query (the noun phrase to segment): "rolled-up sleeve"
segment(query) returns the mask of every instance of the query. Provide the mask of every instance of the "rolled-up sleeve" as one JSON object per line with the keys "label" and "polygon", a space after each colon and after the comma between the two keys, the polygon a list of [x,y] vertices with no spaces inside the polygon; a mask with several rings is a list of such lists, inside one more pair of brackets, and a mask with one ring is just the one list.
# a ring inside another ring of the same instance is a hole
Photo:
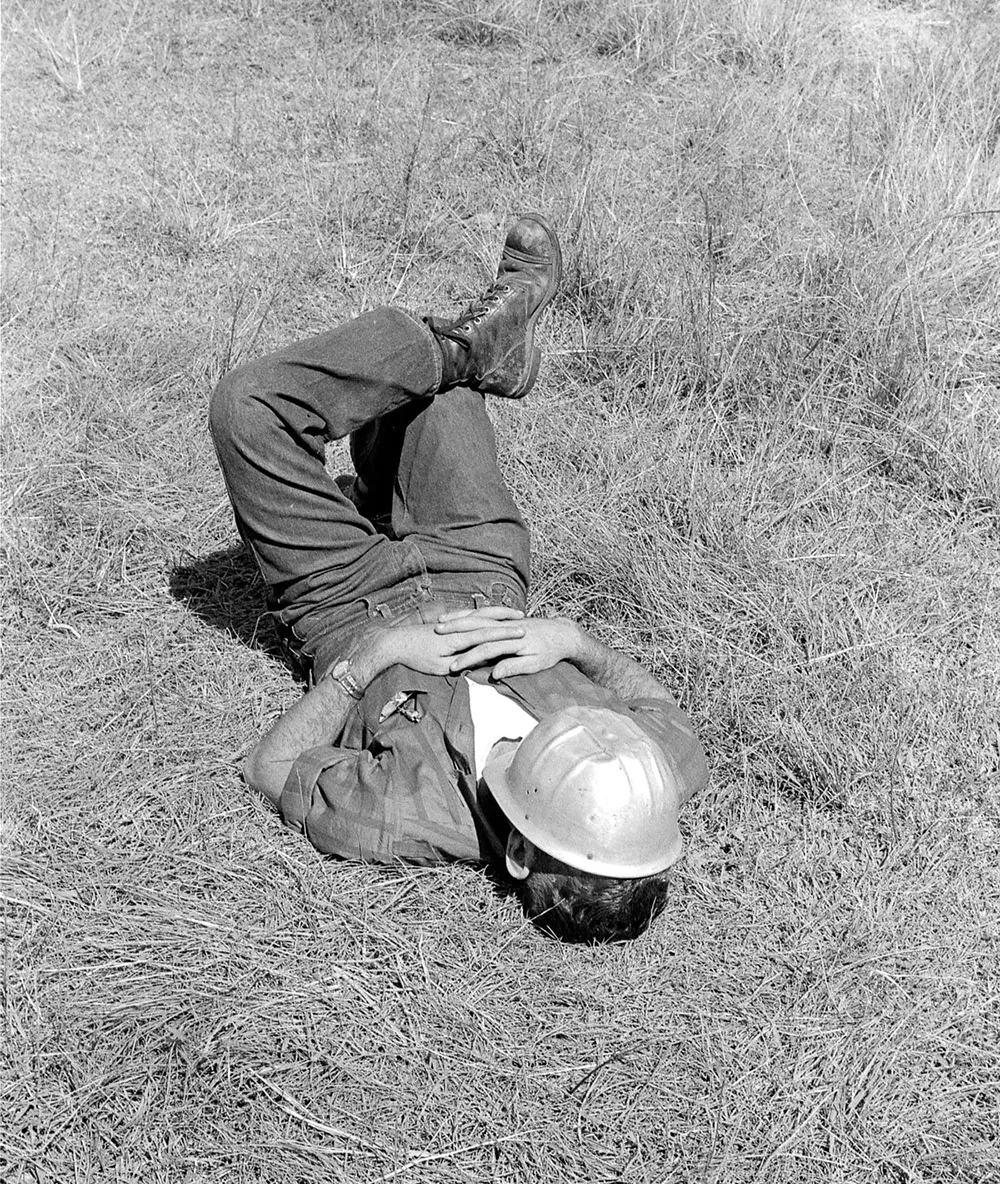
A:
{"label": "rolled-up sleeve", "polygon": [[306,751],[297,758],[285,782],[278,807],[286,825],[302,834],[321,852],[348,858],[382,861],[393,858],[398,825],[393,815],[392,795],[388,792],[387,772],[370,752],[332,746],[321,746]]}
{"label": "rolled-up sleeve", "polygon": [[686,803],[694,794],[704,789],[710,779],[705,753],[689,718],[671,699],[645,698],[629,701],[628,706],[636,721],[654,740],[665,754],[668,763],[677,780],[682,804]]}
{"label": "rolled-up sleeve", "polygon": [[379,863],[401,860],[430,865],[453,859],[477,860],[481,857],[476,826],[459,789],[443,775],[439,760],[420,738],[418,725],[411,724],[412,740],[403,757],[389,749],[374,751],[323,745],[305,752],[294,762],[277,805],[286,825],[304,835],[321,853]]}

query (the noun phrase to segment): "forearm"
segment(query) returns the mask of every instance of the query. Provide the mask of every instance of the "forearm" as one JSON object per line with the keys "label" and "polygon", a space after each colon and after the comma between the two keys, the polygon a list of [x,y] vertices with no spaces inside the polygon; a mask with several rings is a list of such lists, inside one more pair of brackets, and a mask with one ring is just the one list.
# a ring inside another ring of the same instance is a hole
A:
{"label": "forearm", "polygon": [[673,698],[665,687],[641,665],[625,655],[605,645],[578,626],[579,639],[570,660],[585,674],[595,682],[625,700],[645,698],[661,699],[673,702]]}
{"label": "forearm", "polygon": [[[401,624],[388,628],[375,624],[359,632],[342,656],[350,677],[363,691],[379,673],[398,662],[424,673],[446,675],[452,668],[454,655],[505,638],[504,644],[524,635],[521,611],[493,605],[477,612],[473,629],[452,636],[438,635],[434,624]],[[341,729],[355,700],[336,679],[324,679],[283,714],[256,746],[244,764],[244,779],[276,805],[295,760],[304,752],[325,743],[330,743]]]}
{"label": "forearm", "polygon": [[[279,718],[257,744],[244,763],[243,772],[245,781],[276,805],[293,764],[302,753],[332,740],[339,733],[356,701],[335,679],[324,678],[308,691]],[[363,689],[393,661],[389,646],[384,643],[383,634],[375,633],[360,637],[351,649],[350,664],[351,674]]]}

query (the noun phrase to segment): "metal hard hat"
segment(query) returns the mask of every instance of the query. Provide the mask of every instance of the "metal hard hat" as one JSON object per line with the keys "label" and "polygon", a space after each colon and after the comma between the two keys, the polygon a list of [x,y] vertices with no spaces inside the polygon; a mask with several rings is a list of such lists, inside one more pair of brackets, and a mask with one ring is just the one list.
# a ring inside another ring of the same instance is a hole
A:
{"label": "metal hard hat", "polygon": [[579,706],[566,708],[540,721],[514,751],[497,748],[488,760],[482,777],[510,823],[541,850],[577,869],[611,877],[636,878],[665,870],[680,857],[682,843],[677,824],[680,802],[678,785],[659,746],[630,717],[610,709]]}

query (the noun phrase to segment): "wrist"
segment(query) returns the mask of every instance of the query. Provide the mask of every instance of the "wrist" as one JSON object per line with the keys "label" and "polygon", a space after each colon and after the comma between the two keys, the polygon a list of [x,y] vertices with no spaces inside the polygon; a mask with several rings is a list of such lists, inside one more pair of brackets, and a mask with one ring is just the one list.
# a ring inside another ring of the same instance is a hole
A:
{"label": "wrist", "polygon": [[569,639],[569,651],[566,657],[570,662],[582,668],[586,662],[588,649],[592,641],[590,637],[577,622],[569,618],[565,618],[568,627]]}
{"label": "wrist", "polygon": [[614,657],[613,653],[597,639],[578,626],[578,647],[572,661],[586,676],[602,686],[606,685],[609,660],[613,661]]}
{"label": "wrist", "polygon": [[356,678],[366,688],[380,674],[396,661],[392,644],[393,629],[384,627],[371,628],[361,639],[357,647],[352,649],[348,656]]}
{"label": "wrist", "polygon": [[372,681],[394,662],[386,640],[389,630],[367,630],[355,640],[324,675],[323,682],[329,681],[352,699],[360,700]]}

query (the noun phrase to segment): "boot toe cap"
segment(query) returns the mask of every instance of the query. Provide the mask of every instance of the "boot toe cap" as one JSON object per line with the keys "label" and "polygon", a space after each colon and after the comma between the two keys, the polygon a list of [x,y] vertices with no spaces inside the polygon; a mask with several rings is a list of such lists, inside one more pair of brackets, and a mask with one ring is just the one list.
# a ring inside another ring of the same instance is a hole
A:
{"label": "boot toe cap", "polygon": [[552,258],[557,252],[557,241],[554,233],[542,217],[534,214],[525,214],[510,229],[506,239],[505,250],[540,259]]}

